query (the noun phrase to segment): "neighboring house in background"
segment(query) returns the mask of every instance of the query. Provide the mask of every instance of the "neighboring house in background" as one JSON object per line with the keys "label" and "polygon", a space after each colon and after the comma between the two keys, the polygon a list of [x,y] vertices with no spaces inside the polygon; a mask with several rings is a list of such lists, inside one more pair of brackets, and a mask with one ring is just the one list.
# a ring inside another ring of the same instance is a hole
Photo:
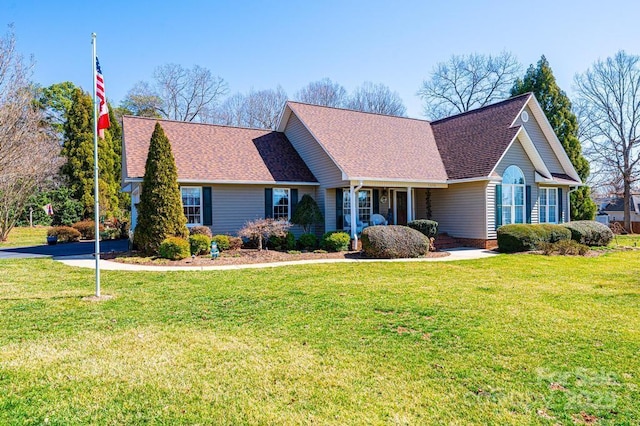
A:
{"label": "neighboring house in background", "polygon": [[[613,199],[608,203],[603,206],[601,210],[608,215],[609,223],[618,222],[624,225],[624,197],[618,197]],[[636,233],[640,232],[640,194],[631,194],[630,207],[632,233]]]}
{"label": "neighboring house in background", "polygon": [[476,246],[494,246],[498,226],[509,223],[557,223],[569,220],[569,191],[581,185],[579,177],[533,95],[525,94],[482,108],[433,122],[290,102],[286,104],[276,132],[133,117],[123,118],[123,188],[132,193],[132,229],[137,221],[135,212],[150,138],[156,121],[160,122],[169,138],[176,161],[186,215],[190,224],[210,225],[214,233],[235,233],[246,221],[260,217],[289,218],[303,192],[310,194],[324,211],[325,221],[315,231],[346,230],[355,237],[356,230],[369,225],[372,214],[383,214],[392,224],[405,224],[410,220],[429,218],[439,222],[439,230]]}

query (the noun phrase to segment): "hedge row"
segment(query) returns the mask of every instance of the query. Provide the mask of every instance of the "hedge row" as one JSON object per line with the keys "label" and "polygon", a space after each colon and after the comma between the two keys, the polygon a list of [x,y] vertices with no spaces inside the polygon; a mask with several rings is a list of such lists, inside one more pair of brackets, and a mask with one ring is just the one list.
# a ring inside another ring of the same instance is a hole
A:
{"label": "hedge row", "polygon": [[552,244],[564,240],[573,240],[580,244],[591,246],[606,246],[613,239],[613,234],[607,226],[595,221],[576,221],[560,225],[542,224],[513,224],[501,226],[497,232],[498,247],[501,252],[509,253],[542,249],[543,245],[548,243]]}

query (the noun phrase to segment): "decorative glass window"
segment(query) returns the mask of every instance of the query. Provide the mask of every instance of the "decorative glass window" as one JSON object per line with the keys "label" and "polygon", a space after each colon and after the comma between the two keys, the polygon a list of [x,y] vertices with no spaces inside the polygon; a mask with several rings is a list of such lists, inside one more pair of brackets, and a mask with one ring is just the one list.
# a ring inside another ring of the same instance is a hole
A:
{"label": "decorative glass window", "polygon": [[540,188],[539,203],[539,223],[558,223],[558,208],[557,210],[558,201],[557,188]]}
{"label": "decorative glass window", "polygon": [[187,225],[197,226],[198,225],[202,225],[202,187],[180,187],[181,191],[183,210],[185,216],[187,220]]}
{"label": "decorative glass window", "polygon": [[[372,199],[371,190],[359,190],[357,194],[358,212],[358,222],[369,222],[372,214]],[[351,215],[350,202],[350,193],[349,189],[343,189],[343,215]],[[345,225],[350,226],[350,224],[348,223]]]}
{"label": "decorative glass window", "polygon": [[277,220],[290,220],[290,190],[282,188],[273,188],[273,218]]}
{"label": "decorative glass window", "polygon": [[525,223],[525,182],[524,175],[520,168],[512,165],[507,168],[503,174],[502,189],[502,224]]}

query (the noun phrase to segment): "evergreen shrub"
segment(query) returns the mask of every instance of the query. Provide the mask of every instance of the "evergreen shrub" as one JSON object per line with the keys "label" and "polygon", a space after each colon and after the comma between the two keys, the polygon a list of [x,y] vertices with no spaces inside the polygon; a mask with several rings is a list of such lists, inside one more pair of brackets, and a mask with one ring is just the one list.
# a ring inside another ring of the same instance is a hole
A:
{"label": "evergreen shrub", "polygon": [[562,225],[571,232],[571,239],[581,244],[589,246],[607,246],[615,236],[609,227],[596,221],[573,221]]}
{"label": "evergreen shrub", "polygon": [[311,250],[315,249],[318,243],[318,239],[317,239],[316,235],[309,233],[305,233],[300,236],[298,240],[298,247],[304,250]]}
{"label": "evergreen shrub", "polygon": [[81,235],[79,231],[71,227],[65,226],[59,226],[51,228],[47,232],[47,236],[55,236],[58,238],[58,242],[76,242],[80,240]]}
{"label": "evergreen shrub", "polygon": [[321,248],[333,252],[347,251],[351,240],[350,236],[346,232],[340,231],[331,231],[324,234],[321,241]]}
{"label": "evergreen shrub", "polygon": [[497,237],[498,247],[501,252],[510,253],[536,250],[540,248],[543,243],[553,243],[558,241],[571,239],[571,233],[564,227],[560,225],[544,224],[510,224],[499,227],[497,231]]}
{"label": "evergreen shrub", "polygon": [[438,230],[438,222],[431,220],[422,219],[418,220],[413,220],[408,223],[408,227],[416,230],[420,232],[429,238],[435,238],[437,234]]}
{"label": "evergreen shrub", "polygon": [[219,235],[212,236],[211,241],[216,241],[219,250],[222,251],[229,250],[230,248],[230,237],[226,235]]}
{"label": "evergreen shrub", "polygon": [[410,227],[398,225],[391,225],[387,226],[374,226],[365,228],[362,233],[362,246],[363,252],[367,257],[376,258],[413,258],[423,256],[428,253],[429,247],[429,238],[422,233]]}
{"label": "evergreen shrub", "polygon": [[192,255],[197,255],[195,256],[207,254],[211,251],[210,250],[211,239],[207,235],[199,234],[189,235],[190,251]]}
{"label": "evergreen shrub", "polygon": [[162,241],[158,249],[159,256],[166,259],[173,260],[180,260],[186,258],[190,256],[190,246],[189,241],[183,238],[177,237],[170,237]]}
{"label": "evergreen shrub", "polygon": [[[80,232],[81,236],[81,239],[90,240],[95,239],[95,221],[89,220],[82,220],[84,221],[77,222],[72,225],[73,228]],[[101,223],[99,226],[99,232],[101,233],[106,230]]]}

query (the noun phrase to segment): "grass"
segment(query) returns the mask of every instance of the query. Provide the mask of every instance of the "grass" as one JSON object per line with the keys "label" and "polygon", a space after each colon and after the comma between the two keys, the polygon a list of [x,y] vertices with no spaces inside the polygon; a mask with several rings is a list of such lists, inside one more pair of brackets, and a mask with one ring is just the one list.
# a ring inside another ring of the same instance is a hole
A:
{"label": "grass", "polygon": [[600,424],[637,424],[640,417],[640,315],[639,258],[636,252],[616,252],[595,258],[524,255],[501,256],[475,261],[444,263],[395,263],[312,265],[259,270],[157,273],[102,271],[103,292],[116,297],[102,303],[81,300],[93,291],[93,271],[70,268],[47,259],[0,260],[0,424],[550,424],[572,424],[597,418]]}
{"label": "grass", "polygon": [[640,246],[640,234],[629,234],[627,235],[616,235],[612,241],[610,245],[617,246],[615,245],[626,246],[631,246],[636,247]]}
{"label": "grass", "polygon": [[46,235],[49,228],[37,226],[32,228],[28,227],[14,227],[9,233],[7,241],[0,242],[0,248],[5,247],[15,247],[32,246],[46,244]]}

